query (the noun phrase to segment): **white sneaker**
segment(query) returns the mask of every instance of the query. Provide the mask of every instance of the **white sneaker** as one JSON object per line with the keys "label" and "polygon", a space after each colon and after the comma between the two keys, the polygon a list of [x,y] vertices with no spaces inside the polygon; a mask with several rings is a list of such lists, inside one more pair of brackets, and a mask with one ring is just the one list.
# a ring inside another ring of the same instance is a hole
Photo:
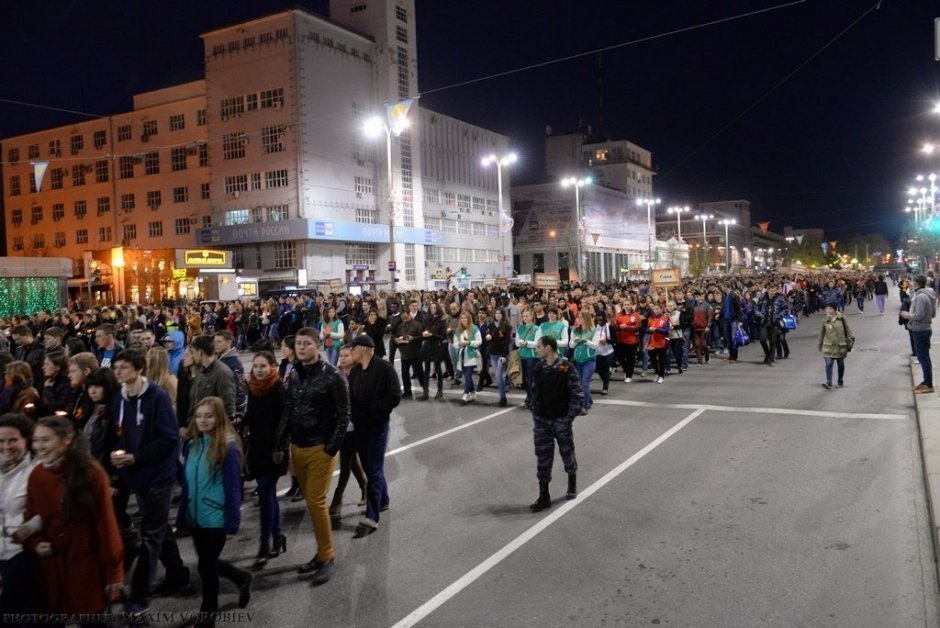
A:
{"label": "white sneaker", "polygon": [[645,369],[644,368],[641,372],[641,377],[646,377],[647,375],[647,370]]}
{"label": "white sneaker", "polygon": [[657,377],[656,379],[656,383],[658,384],[662,384],[664,382],[664,378],[662,377]]}
{"label": "white sneaker", "polygon": [[624,383],[631,383],[631,381],[632,381],[630,377],[625,377],[624,379]]}
{"label": "white sneaker", "polygon": [[462,403],[463,401],[465,403],[469,401],[469,395],[466,393],[465,392],[462,396]]}
{"label": "white sneaker", "polygon": [[471,392],[473,393],[469,393],[469,401],[471,401],[471,402],[475,401],[475,392]]}

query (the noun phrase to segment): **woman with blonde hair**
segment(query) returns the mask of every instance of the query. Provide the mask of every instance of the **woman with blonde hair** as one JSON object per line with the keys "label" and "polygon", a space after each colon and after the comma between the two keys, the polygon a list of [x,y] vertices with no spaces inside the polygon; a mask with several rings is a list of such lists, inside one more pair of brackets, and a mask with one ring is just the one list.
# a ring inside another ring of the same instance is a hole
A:
{"label": "woman with blonde hair", "polygon": [[146,356],[147,361],[145,374],[146,372],[146,378],[167,392],[173,404],[174,410],[176,409],[176,404],[178,385],[178,378],[169,371],[169,355],[166,349],[162,347],[156,346],[149,349]]}

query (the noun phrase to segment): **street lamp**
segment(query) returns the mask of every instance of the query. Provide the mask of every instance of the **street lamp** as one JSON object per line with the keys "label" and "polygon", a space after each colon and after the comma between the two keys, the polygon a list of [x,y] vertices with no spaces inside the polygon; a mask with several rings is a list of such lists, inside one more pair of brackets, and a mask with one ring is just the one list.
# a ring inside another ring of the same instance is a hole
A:
{"label": "street lamp", "polygon": [[564,187],[573,186],[575,191],[576,211],[577,246],[576,250],[577,260],[576,266],[577,270],[579,283],[584,282],[582,270],[583,268],[582,247],[582,223],[580,197],[580,188],[593,182],[591,177],[578,178],[574,177],[563,178],[560,184]]}
{"label": "street lamp", "polygon": [[391,141],[393,133],[396,138],[410,125],[408,118],[404,116],[397,118],[395,123],[391,124],[380,116],[374,116],[365,122],[363,130],[367,137],[378,138],[384,132],[386,139],[387,183],[390,255],[389,260],[391,288],[392,293],[396,291],[395,271],[396,267],[394,228],[396,214],[395,207],[395,197],[393,187]]}
{"label": "street lamp", "polygon": [[731,267],[731,260],[729,238],[729,226],[735,224],[736,224],[736,219],[724,219],[718,222],[725,226],[725,237],[726,259],[726,272],[730,273]]}
{"label": "street lamp", "polygon": [[711,214],[698,214],[695,218],[702,221],[703,233],[703,259],[706,263],[706,269],[707,271],[708,260],[707,255],[708,247],[706,227],[706,221],[713,219],[715,217]]}
{"label": "street lamp", "polygon": [[[487,167],[495,163],[497,170],[498,196],[498,210],[500,223],[502,222],[504,213],[503,206],[502,179],[502,166],[509,166],[517,161],[518,157],[514,151],[498,158],[495,154],[491,154],[481,159],[482,166]],[[503,248],[505,244],[505,236],[501,240],[501,251],[505,261],[506,254]]]}
{"label": "street lamp", "polygon": [[677,237],[681,244],[682,239],[681,232],[681,217],[683,213],[687,213],[691,211],[689,206],[673,206],[666,209],[669,214],[676,214],[677,226]]}
{"label": "street lamp", "polygon": [[652,228],[652,207],[661,203],[661,199],[657,198],[637,198],[635,203],[639,206],[646,205],[648,218],[648,252],[649,278],[652,282],[653,257],[652,252],[652,246],[653,238],[655,237]]}

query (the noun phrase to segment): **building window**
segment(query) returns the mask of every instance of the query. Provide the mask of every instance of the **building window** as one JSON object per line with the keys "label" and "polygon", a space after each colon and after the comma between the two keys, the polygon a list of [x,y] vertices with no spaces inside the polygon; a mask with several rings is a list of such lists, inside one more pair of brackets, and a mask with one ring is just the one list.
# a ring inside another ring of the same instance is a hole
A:
{"label": "building window", "polygon": [[104,148],[107,142],[107,132],[104,130],[98,130],[93,133],[93,143],[95,148],[98,149]]}
{"label": "building window", "polygon": [[175,147],[171,149],[171,171],[179,171],[186,170],[187,166],[186,155],[186,147]]}
{"label": "building window", "polygon": [[398,77],[398,84],[399,98],[403,100],[409,98],[409,94],[408,55],[407,49],[399,46],[398,51],[397,71]]}
{"label": "building window", "polygon": [[121,209],[127,212],[134,210],[136,205],[135,197],[135,193],[127,193],[121,195]]}
{"label": "building window", "polygon": [[543,253],[534,253],[533,256],[533,272],[545,272],[544,260],[545,256]]}
{"label": "building window", "polygon": [[61,157],[61,141],[57,139],[48,142],[49,154],[50,156]]}
{"label": "building window", "polygon": [[282,152],[286,150],[282,140],[283,135],[285,128],[284,124],[270,127],[262,127],[261,135],[262,143],[262,152],[266,154],[271,153]]}
{"label": "building window", "polygon": [[154,136],[158,134],[158,126],[156,120],[148,120],[143,122],[143,136],[148,139],[150,136]]}
{"label": "building window", "polygon": [[62,189],[64,186],[64,179],[66,171],[63,169],[56,168],[51,170],[51,189]]}
{"label": "building window", "polygon": [[243,40],[243,47],[246,48],[254,47],[255,43],[256,40],[254,36],[249,36],[251,37],[245,37]]}
{"label": "building window", "polygon": [[66,244],[66,237],[65,232],[56,232],[54,236],[54,246],[57,248],[63,248]]}
{"label": "building window", "polygon": [[39,144],[32,144],[28,146],[28,159],[39,159]]}
{"label": "building window", "polygon": [[35,193],[37,192],[35,172],[29,172],[29,193]]}
{"label": "building window", "polygon": [[199,167],[206,167],[209,165],[208,152],[208,145],[205,143],[199,143]]}
{"label": "building window", "polygon": [[97,200],[97,215],[101,216],[105,215],[109,213],[111,209],[110,204],[110,197],[98,197]]}
{"label": "building window", "polygon": [[155,210],[159,208],[162,203],[162,196],[161,191],[157,190],[158,191],[149,191],[146,193],[147,197],[147,204],[150,208]]}
{"label": "building window", "polygon": [[288,37],[288,29],[286,28],[282,28],[280,29],[276,29],[275,32],[275,38],[278,39],[284,39]]}
{"label": "building window", "polygon": [[145,175],[155,175],[160,173],[159,152],[149,152],[145,154],[144,160],[145,170]]}
{"label": "building window", "polygon": [[265,187],[267,188],[288,187],[288,172],[285,168],[281,170],[271,171],[265,172]]}
{"label": "building window", "polygon": [[13,239],[13,249],[16,251],[23,251],[24,249],[23,237],[19,236],[15,236]]}
{"label": "building window", "polygon": [[74,208],[74,215],[78,218],[82,218],[87,215],[87,203],[83,200],[75,201],[73,206]]}
{"label": "building window", "polygon": [[43,234],[34,234],[33,239],[33,249],[40,250],[45,248],[45,242]]}
{"label": "building window", "polygon": [[284,104],[284,92],[283,88],[276,88],[278,89],[265,90],[260,93],[260,104],[262,109],[267,108],[281,108]]}
{"label": "building window", "polygon": [[103,183],[109,181],[109,165],[107,160],[100,160],[95,162],[95,174],[97,183]]}
{"label": "building window", "polygon": [[134,168],[135,158],[123,156],[119,158],[119,179],[128,179],[134,177]]}
{"label": "building window", "polygon": [[242,132],[223,134],[223,159],[227,160],[245,157],[245,152],[246,134]]}
{"label": "building window", "polygon": [[248,191],[248,179],[247,175],[236,175],[234,176],[229,176],[224,178],[224,190],[226,194],[230,194]]}
{"label": "building window", "polygon": [[190,222],[188,218],[178,218],[174,220],[174,227],[175,235],[186,235],[190,234]]}
{"label": "building window", "polygon": [[205,126],[207,123],[207,109],[201,109],[197,111],[197,126]]}
{"label": "building window", "polygon": [[13,209],[11,213],[11,221],[14,226],[18,226],[22,224],[23,218],[23,214],[22,209]]}
{"label": "building window", "polygon": [[360,196],[364,194],[373,194],[373,180],[370,178],[355,176],[355,192]]}
{"label": "building window", "polygon": [[19,148],[10,148],[8,151],[8,161],[12,164],[10,165],[15,165],[19,162],[20,154]]}
{"label": "building window", "polygon": [[72,182],[73,186],[85,185],[85,164],[79,164],[72,167]]}
{"label": "building window", "polygon": [[43,218],[43,208],[40,206],[33,206],[31,209],[31,224],[35,225],[41,222]]}
{"label": "building window", "polygon": [[262,186],[261,173],[251,173],[251,190],[261,190]]}
{"label": "building window", "polygon": [[215,55],[219,55],[224,53],[225,51],[225,45],[223,44],[215,44],[213,45],[212,54]]}
{"label": "building window", "polygon": [[442,229],[442,219],[438,218],[426,217],[424,222],[426,229],[441,231]]}
{"label": "building window", "polygon": [[212,217],[211,215],[207,215],[202,217],[202,227],[203,229],[207,229],[212,227]]}
{"label": "building window", "polygon": [[56,203],[52,205],[52,221],[57,222],[63,219],[65,215],[65,207],[64,203]]}
{"label": "building window", "polygon": [[268,221],[275,222],[288,220],[289,213],[289,209],[287,205],[280,205],[276,206],[268,207]]}
{"label": "building window", "polygon": [[374,209],[356,207],[356,223],[376,224],[377,220],[377,211]]}
{"label": "building window", "polygon": [[176,114],[170,116],[169,121],[169,130],[172,131],[181,130],[185,129],[185,114]]}
{"label": "building window", "polygon": [[188,193],[188,187],[182,186],[173,188],[173,199],[174,203],[181,203],[188,202],[189,198]]}
{"label": "building window", "polygon": [[254,111],[258,110],[258,93],[250,93],[246,95],[246,111]]}
{"label": "building window", "polygon": [[208,200],[210,197],[210,183],[202,183],[201,186],[201,193],[200,195],[202,200]]}
{"label": "building window", "polygon": [[105,227],[98,227],[98,238],[99,242],[110,242],[112,239],[112,226],[107,226]]}
{"label": "building window", "polygon": [[88,244],[88,230],[84,228],[76,230],[76,244]]}
{"label": "building window", "polygon": [[373,244],[355,243],[345,243],[344,247],[345,251],[345,261],[347,266],[358,265],[375,265],[377,257],[377,245]]}
{"label": "building window", "polygon": [[9,196],[19,196],[21,193],[21,181],[19,175],[14,175],[10,177],[9,186],[10,191],[9,192]]}
{"label": "building window", "polygon": [[230,210],[225,213],[225,226],[242,225],[246,225],[251,223],[249,209],[238,209],[236,210]]}
{"label": "building window", "polygon": [[117,132],[117,138],[119,142],[127,141],[131,140],[132,136],[132,125],[123,125],[118,127]]}
{"label": "building window", "polygon": [[84,148],[84,142],[83,135],[80,134],[71,136],[70,141],[70,149],[73,155]]}
{"label": "building window", "polygon": [[396,40],[401,43],[408,44],[408,34],[406,28],[399,25],[396,28]]}
{"label": "building window", "polygon": [[400,6],[396,6],[395,9],[396,18],[401,21],[407,23],[407,13],[405,7]]}
{"label": "building window", "polygon": [[137,236],[136,224],[123,224],[123,241],[131,241],[136,240]]}
{"label": "building window", "polygon": [[163,237],[163,221],[154,221],[148,223],[148,237],[152,238]]}
{"label": "building window", "polygon": [[236,96],[230,98],[222,99],[220,109],[221,118],[224,120],[235,115],[241,114],[245,112],[245,101],[244,96]]}
{"label": "building window", "polygon": [[250,210],[251,222],[256,223],[260,223],[265,221],[264,212],[264,207],[255,207]]}
{"label": "building window", "polygon": [[424,188],[424,202],[426,203],[441,204],[441,193],[439,190],[427,188]]}
{"label": "building window", "polygon": [[405,244],[405,281],[416,281],[415,256],[415,244]]}
{"label": "building window", "polygon": [[275,242],[274,257],[274,269],[290,269],[296,267],[296,242],[292,241],[280,241]]}

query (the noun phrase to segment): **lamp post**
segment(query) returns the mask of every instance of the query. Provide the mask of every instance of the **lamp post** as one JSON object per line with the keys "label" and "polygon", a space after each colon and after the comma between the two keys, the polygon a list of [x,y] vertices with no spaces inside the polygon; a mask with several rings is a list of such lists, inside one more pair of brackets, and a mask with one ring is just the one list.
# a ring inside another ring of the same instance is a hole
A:
{"label": "lamp post", "polygon": [[580,188],[593,182],[591,177],[578,178],[576,177],[568,177],[561,180],[562,187],[574,186],[576,205],[576,225],[577,241],[576,254],[578,259],[576,265],[578,276],[578,283],[584,282],[583,269],[582,244],[582,222],[580,198]]}
{"label": "lamp post", "polygon": [[652,227],[652,207],[661,203],[661,199],[657,198],[636,198],[636,204],[640,206],[646,205],[647,209],[648,229],[648,262],[649,278],[652,282],[653,257],[652,252],[652,243],[655,236]]}
{"label": "lamp post", "polygon": [[789,253],[790,244],[791,245],[795,238],[792,236],[786,236],[785,239],[787,243],[785,259],[786,259],[786,265],[791,267],[791,257]]}
{"label": "lamp post", "polygon": [[925,201],[925,204],[929,204],[931,217],[936,214],[936,205],[937,187],[936,183],[937,177],[936,173],[931,173],[925,177],[924,175],[917,175],[916,179],[918,182],[922,182],[926,179],[929,183],[929,197],[926,196],[928,192],[927,188],[921,188],[920,192]]}
{"label": "lamp post", "polygon": [[703,238],[703,259],[705,262],[706,270],[707,272],[708,260],[707,256],[708,248],[707,236],[706,227],[706,222],[714,218],[713,214],[700,214],[696,216],[696,220],[702,220]]}
{"label": "lamp post", "polygon": [[[494,153],[482,158],[481,162],[482,166],[487,167],[492,164],[496,164],[497,172],[498,196],[498,208],[499,220],[503,221],[503,203],[502,180],[502,166],[509,166],[517,161],[518,157],[516,153],[512,152],[498,158]],[[505,241],[505,236],[501,240],[501,251],[505,262],[506,254],[503,248]],[[512,273],[507,273],[511,276]]]}
{"label": "lamp post", "polygon": [[669,214],[676,214],[677,226],[677,237],[681,244],[682,239],[681,232],[681,217],[683,213],[687,213],[691,211],[689,206],[673,206],[666,209]]}
{"label": "lamp post", "polygon": [[[388,121],[378,115],[367,120],[363,128],[364,133],[369,137],[379,137],[384,131],[386,138],[387,184],[388,200],[388,215],[390,255],[389,260],[389,267],[397,269],[396,263],[394,230],[396,213],[392,174],[392,164],[391,141],[393,133],[397,138],[410,124],[407,117],[401,117],[395,125],[390,125]],[[395,270],[389,270],[391,291],[396,292]]]}
{"label": "lamp post", "polygon": [[730,274],[731,268],[731,261],[729,237],[729,226],[735,224],[736,224],[736,219],[723,219],[718,223],[724,225],[725,229],[726,267],[726,272]]}

